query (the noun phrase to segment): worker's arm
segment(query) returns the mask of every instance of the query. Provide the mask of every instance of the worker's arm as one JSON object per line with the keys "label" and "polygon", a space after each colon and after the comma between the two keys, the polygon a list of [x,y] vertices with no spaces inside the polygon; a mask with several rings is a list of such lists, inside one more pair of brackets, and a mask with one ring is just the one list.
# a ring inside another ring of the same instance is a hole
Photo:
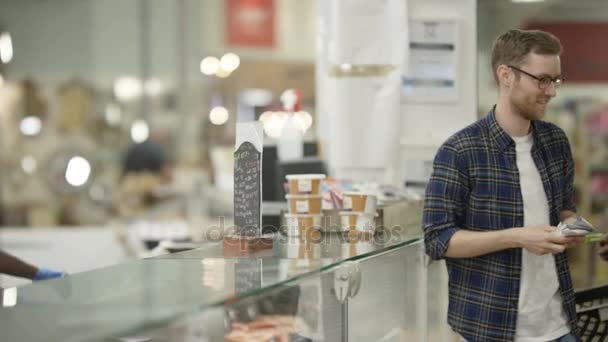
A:
{"label": "worker's arm", "polygon": [[38,268],[19,259],[7,253],[0,251],[0,273],[6,274],[18,277],[30,279],[34,279],[38,271]]}
{"label": "worker's arm", "polygon": [[0,273],[18,277],[25,278],[35,281],[57,278],[66,275],[65,273],[45,268],[40,268],[27,263],[18,258],[0,250]]}

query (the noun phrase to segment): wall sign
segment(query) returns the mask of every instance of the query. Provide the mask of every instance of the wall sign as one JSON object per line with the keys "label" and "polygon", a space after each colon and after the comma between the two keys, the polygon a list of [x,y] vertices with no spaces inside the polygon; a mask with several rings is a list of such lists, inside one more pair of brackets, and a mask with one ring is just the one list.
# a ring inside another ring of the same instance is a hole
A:
{"label": "wall sign", "polygon": [[458,26],[455,20],[428,20],[412,19],[409,23],[409,46],[405,54],[404,73],[402,79],[402,100],[409,102],[436,103],[441,102],[456,102],[458,98],[458,79],[457,75],[458,59]]}
{"label": "wall sign", "polygon": [[604,43],[608,34],[608,23],[596,22],[531,22],[526,25],[526,29],[537,29],[549,32],[557,36],[561,41],[563,48],[563,53],[561,57],[562,71],[566,83],[602,83],[608,81],[608,45]]}
{"label": "wall sign", "polygon": [[275,32],[274,23],[275,18],[274,0],[228,0],[225,2],[226,10],[226,39],[228,45],[233,46],[253,47],[270,48],[274,47],[274,36]]}

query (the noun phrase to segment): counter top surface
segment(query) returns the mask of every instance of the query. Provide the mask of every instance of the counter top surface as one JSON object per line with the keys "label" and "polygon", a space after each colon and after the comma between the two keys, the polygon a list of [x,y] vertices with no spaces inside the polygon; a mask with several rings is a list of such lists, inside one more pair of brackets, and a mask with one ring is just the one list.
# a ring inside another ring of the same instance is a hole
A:
{"label": "counter top surface", "polygon": [[48,341],[52,340],[71,341],[103,340],[119,337],[123,334],[160,325],[196,311],[219,306],[242,297],[254,295],[281,284],[297,283],[299,279],[309,277],[332,268],[347,260],[357,260],[420,241],[418,226],[401,232],[386,232],[364,241],[349,241],[338,234],[332,233],[323,234],[317,240],[301,241],[297,238],[275,235],[272,249],[258,252],[242,257],[224,257],[222,242],[212,243],[194,250],[147,259],[76,274],[66,277],[3,290],[0,302],[0,329],[7,340]]}

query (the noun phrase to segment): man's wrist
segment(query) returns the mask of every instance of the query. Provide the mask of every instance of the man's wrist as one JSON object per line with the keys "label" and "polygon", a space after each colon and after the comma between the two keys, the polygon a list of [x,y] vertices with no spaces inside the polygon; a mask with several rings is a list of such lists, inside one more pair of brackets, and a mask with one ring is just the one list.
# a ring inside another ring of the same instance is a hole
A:
{"label": "man's wrist", "polygon": [[522,246],[518,229],[521,229],[519,228],[509,228],[511,229],[506,229],[501,232],[503,232],[503,236],[502,238],[508,249],[509,248],[521,248]]}
{"label": "man's wrist", "polygon": [[564,210],[560,212],[560,221],[564,222],[567,218],[578,215],[576,213],[576,212],[569,210]]}

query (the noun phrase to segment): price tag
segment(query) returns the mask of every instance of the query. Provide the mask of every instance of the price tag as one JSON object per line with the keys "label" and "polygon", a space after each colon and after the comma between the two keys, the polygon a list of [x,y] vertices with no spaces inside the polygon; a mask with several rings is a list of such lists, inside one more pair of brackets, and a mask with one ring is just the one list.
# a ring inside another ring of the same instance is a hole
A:
{"label": "price tag", "polygon": [[343,209],[346,210],[352,210],[352,197],[346,196],[345,195],[343,202]]}
{"label": "price tag", "polygon": [[308,201],[296,201],[296,212],[299,213],[309,213],[309,205]]}
{"label": "price tag", "polygon": [[306,179],[302,180],[298,180],[298,191],[301,193],[311,193],[312,191],[312,181],[309,179]]}

